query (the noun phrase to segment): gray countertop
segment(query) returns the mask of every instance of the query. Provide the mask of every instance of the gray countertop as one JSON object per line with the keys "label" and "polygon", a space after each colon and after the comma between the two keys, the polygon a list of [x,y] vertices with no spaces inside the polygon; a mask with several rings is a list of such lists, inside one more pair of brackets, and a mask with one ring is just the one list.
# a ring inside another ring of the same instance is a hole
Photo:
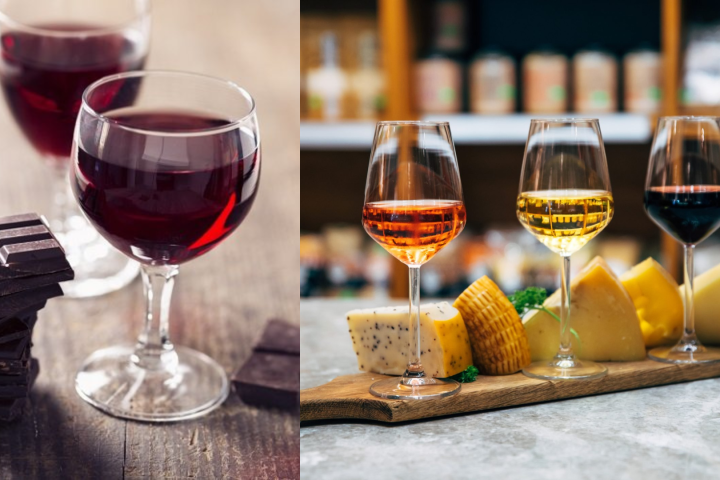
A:
{"label": "gray countertop", "polygon": [[[715,479],[720,478],[720,378],[591,397],[394,425],[356,422],[301,425],[301,476],[308,479],[408,479],[500,479],[517,477],[525,479]],[[390,301],[350,300],[301,300],[301,388],[317,386],[337,376],[358,371],[344,317],[345,312],[351,309],[387,305]]]}

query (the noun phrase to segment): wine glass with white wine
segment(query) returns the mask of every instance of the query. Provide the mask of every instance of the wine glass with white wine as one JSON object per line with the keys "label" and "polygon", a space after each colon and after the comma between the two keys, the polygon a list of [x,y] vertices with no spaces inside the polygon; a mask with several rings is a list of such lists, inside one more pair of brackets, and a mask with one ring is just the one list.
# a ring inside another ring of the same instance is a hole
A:
{"label": "wine glass with white wine", "polygon": [[544,379],[584,379],[602,377],[608,370],[599,363],[578,359],[573,352],[570,322],[570,257],[604,229],[613,217],[614,207],[605,153],[598,119],[532,119],[526,146],[517,201],[517,216],[522,225],[549,249],[561,256],[563,264],[561,273],[560,344],[558,352],[552,360],[535,362],[524,368],[523,373],[530,377]]}

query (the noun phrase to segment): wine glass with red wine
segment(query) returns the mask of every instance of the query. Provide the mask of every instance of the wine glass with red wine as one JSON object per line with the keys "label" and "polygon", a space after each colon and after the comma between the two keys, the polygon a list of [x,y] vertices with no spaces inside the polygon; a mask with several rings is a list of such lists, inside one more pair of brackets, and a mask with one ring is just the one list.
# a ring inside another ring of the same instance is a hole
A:
{"label": "wine glass with red wine", "polygon": [[694,247],[704,240],[720,227],[720,117],[663,117],[659,120],[651,150],[645,189],[645,210],[654,223],[684,246],[684,300],[684,328],[682,338],[675,346],[654,348],[648,353],[651,359],[668,363],[696,363],[720,361],[720,348],[704,347],[698,340],[694,329],[693,256]]}
{"label": "wine glass with red wine", "polygon": [[256,196],[260,175],[260,140],[253,98],[244,90],[230,82],[205,76],[176,72],[129,72],[100,79],[85,91],[75,133],[71,185],[80,208],[100,234],[125,255],[141,263],[147,310],[144,329],[135,345],[115,346],[97,351],[88,358],[76,376],[76,391],[89,403],[115,416],[157,422],[198,418],[221,404],[229,392],[228,380],[222,367],[205,355],[189,348],[173,346],[168,335],[169,311],[172,287],[180,265],[208,252],[230,235],[246,217]]}
{"label": "wine glass with red wine", "polygon": [[54,178],[53,204],[49,214],[51,226],[61,242],[75,271],[75,280],[64,285],[66,296],[85,297],[100,295],[123,287],[138,275],[138,265],[111,248],[82,217],[69,191],[68,171],[75,121],[80,107],[82,92],[93,82],[108,75],[142,68],[147,54],[150,23],[149,0],[0,0],[0,83],[9,110],[26,138],[45,160]]}

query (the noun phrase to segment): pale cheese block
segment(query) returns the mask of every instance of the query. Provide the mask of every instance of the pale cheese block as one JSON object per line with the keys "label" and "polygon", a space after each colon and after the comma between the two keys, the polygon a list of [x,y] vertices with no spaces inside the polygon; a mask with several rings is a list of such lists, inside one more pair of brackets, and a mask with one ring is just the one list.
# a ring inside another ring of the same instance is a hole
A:
{"label": "pale cheese block", "polygon": [[646,347],[653,347],[663,345],[671,345],[677,342],[681,335],[683,326],[683,304],[677,283],[665,269],[652,258],[648,258],[623,274],[619,279],[632,299],[636,309]]}
{"label": "pale cheese block", "polygon": [[[579,358],[596,361],[632,361],[645,359],[646,352],[637,314],[631,298],[611,269],[601,257],[595,257],[571,282],[570,327],[577,332],[581,342],[572,337],[573,350]],[[528,336],[533,361],[550,359],[556,354],[559,346],[560,326],[559,322],[543,311],[532,311],[522,320]],[[544,305],[559,316],[559,309],[562,291],[558,290],[547,299]]]}
{"label": "pale cheese block", "polygon": [[[350,334],[360,370],[391,375],[402,375],[406,370],[411,340],[410,336],[408,306],[355,310],[348,312],[346,316]],[[459,312],[447,302],[434,303],[420,306],[421,360],[426,376],[445,378],[461,372],[472,364],[472,355],[466,326]]]}
{"label": "pale cheese block", "polygon": [[[695,290],[694,295],[695,325],[696,335],[702,344],[713,345],[720,345],[720,265],[719,265],[702,274],[695,277],[693,284]],[[684,301],[684,284],[679,287],[680,294]]]}

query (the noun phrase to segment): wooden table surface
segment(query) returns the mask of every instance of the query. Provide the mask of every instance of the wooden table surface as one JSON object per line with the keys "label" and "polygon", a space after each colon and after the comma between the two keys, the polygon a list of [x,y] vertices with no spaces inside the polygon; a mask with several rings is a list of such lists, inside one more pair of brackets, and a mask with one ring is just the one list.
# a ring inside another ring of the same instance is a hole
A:
{"label": "wooden table surface", "polygon": [[[249,0],[154,0],[153,31],[148,68],[194,71],[232,79],[249,90],[257,102],[263,148],[263,171],[260,191],[251,213],[235,234],[212,252],[182,267],[175,289],[171,314],[171,337],[175,343],[195,348],[214,357],[230,374],[247,359],[268,318],[279,317],[298,324],[299,259],[299,66],[298,51],[300,2],[296,0],[253,1]],[[41,313],[34,335],[34,354],[40,360],[41,372],[22,421],[12,424],[0,424],[0,479],[233,478],[299,478],[299,425],[297,415],[246,406],[232,393],[224,406],[202,419],[167,425],[152,425],[114,419],[86,404],[74,393],[74,375],[82,360],[96,349],[122,342],[133,342],[142,325],[141,284],[137,281],[121,291],[91,300],[52,299]],[[13,123],[4,104],[0,109],[0,215],[30,211],[47,212],[49,174]]]}

